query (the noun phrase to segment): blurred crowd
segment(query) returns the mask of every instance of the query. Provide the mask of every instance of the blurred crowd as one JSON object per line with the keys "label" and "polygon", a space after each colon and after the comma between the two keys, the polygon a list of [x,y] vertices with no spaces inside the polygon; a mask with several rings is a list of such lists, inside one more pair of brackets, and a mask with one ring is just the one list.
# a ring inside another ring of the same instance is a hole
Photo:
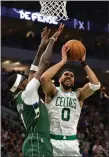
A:
{"label": "blurred crowd", "polygon": [[78,126],[78,137],[80,141],[80,149],[83,156],[84,157],[105,157],[109,155],[109,151],[108,153],[109,147],[109,130],[108,126],[109,126],[108,118],[109,112],[108,99],[106,98],[108,100],[103,100],[99,99],[99,101],[95,100],[93,100],[97,98],[96,94],[95,93],[95,98],[89,98],[89,100],[85,101],[82,111],[80,119]]}
{"label": "blurred crowd", "polygon": [[[108,117],[109,113],[109,99],[106,87],[102,87],[101,89],[92,96],[85,101],[83,107],[80,119],[78,126],[78,133],[77,135],[80,142],[80,149],[82,156],[83,157],[108,157],[109,155],[109,151],[108,153],[109,147],[109,130],[108,125],[109,127],[109,121]],[[21,149],[22,145],[22,144],[26,136],[26,133],[22,123],[18,114],[15,106],[12,100],[12,96],[11,96],[10,92],[7,91],[6,81],[9,76],[15,72],[7,73],[3,68],[1,73],[2,83],[2,103],[1,103],[3,107],[10,109],[10,110],[15,112],[17,116],[17,118],[11,115],[3,115],[2,113],[2,118],[1,125],[2,123],[1,132],[1,156],[4,157],[22,157]]]}
{"label": "blurred crowd", "polygon": [[12,117],[6,116],[4,117],[2,117],[1,126],[2,124],[1,133],[2,134],[1,141],[1,156],[4,157],[22,157],[21,147],[25,137],[24,128],[19,122],[19,120],[17,121],[15,120],[18,120]]}

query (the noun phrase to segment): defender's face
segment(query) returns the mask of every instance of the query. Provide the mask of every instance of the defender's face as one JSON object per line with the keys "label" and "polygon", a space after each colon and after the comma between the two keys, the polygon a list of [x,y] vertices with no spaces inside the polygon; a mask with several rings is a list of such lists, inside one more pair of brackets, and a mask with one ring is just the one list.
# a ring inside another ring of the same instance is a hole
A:
{"label": "defender's face", "polygon": [[23,86],[26,87],[28,83],[28,79],[25,79],[22,83]]}
{"label": "defender's face", "polygon": [[60,83],[64,88],[69,89],[73,87],[74,83],[74,76],[73,72],[67,71],[65,72],[64,72],[59,80]]}
{"label": "defender's face", "polygon": [[28,78],[27,80],[24,76],[23,78],[19,86],[19,87],[22,91],[25,90],[26,87],[28,83]]}

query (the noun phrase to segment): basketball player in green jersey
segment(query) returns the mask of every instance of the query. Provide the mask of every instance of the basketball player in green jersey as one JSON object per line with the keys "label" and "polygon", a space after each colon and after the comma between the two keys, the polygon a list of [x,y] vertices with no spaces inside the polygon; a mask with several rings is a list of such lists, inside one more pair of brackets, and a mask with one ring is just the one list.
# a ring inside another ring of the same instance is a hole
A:
{"label": "basketball player in green jersey", "polygon": [[[17,109],[20,115],[26,129],[28,135],[23,144],[22,150],[23,152],[23,156],[26,157],[48,156],[53,156],[52,151],[52,146],[50,140],[50,136],[49,132],[50,132],[49,124],[48,113],[44,104],[40,98],[38,93],[38,89],[40,85],[39,79],[42,74],[47,67],[49,63],[50,58],[52,53],[53,46],[58,37],[63,29],[64,25],[61,24],[56,33],[51,37],[48,45],[46,49],[40,59],[39,65],[35,74],[33,78],[32,79],[32,74],[29,78],[30,82],[21,75],[19,74],[11,76],[8,81],[8,86],[11,92],[12,91],[15,95],[15,101]],[[35,68],[35,67],[36,66],[32,67]],[[36,69],[31,69],[34,70]]]}
{"label": "basketball player in green jersey", "polygon": [[41,77],[41,82],[44,92],[46,96],[45,100],[50,120],[50,126],[51,140],[53,147],[53,152],[54,156],[76,156],[80,157],[81,156],[79,152],[79,143],[76,136],[77,132],[77,128],[78,122],[81,112],[81,107],[82,109],[84,99],[88,97],[94,93],[94,92],[100,88],[100,83],[97,78],[96,76],[89,66],[85,63],[86,53],[84,56],[81,60],[81,63],[84,67],[84,69],[88,75],[89,81],[86,85],[81,88],[80,88],[75,92],[71,91],[74,84],[74,73],[70,70],[64,70],[59,79],[60,87],[57,88],[52,82],[52,80],[51,80],[60,69],[67,61],[67,54],[68,48],[65,46],[63,46],[62,51],[62,60],[58,63],[47,70]]}

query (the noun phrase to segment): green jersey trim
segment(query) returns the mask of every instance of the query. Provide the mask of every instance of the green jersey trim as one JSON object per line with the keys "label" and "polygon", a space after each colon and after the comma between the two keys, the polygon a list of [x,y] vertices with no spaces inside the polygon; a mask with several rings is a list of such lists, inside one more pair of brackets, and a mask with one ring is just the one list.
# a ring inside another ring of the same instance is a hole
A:
{"label": "green jersey trim", "polygon": [[77,136],[75,135],[70,136],[58,135],[50,134],[51,139],[60,140],[76,140],[77,138]]}

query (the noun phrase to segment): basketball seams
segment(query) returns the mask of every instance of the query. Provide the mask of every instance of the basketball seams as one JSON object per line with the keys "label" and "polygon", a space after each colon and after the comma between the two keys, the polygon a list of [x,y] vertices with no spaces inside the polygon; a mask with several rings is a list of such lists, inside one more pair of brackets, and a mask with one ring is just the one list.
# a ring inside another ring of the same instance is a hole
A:
{"label": "basketball seams", "polygon": [[77,43],[75,41],[75,43],[79,50],[80,54],[79,53],[80,56],[80,60],[82,58],[81,54],[81,50]]}
{"label": "basketball seams", "polygon": [[[70,49],[69,52],[69,60],[74,61],[79,61],[83,56],[85,52],[85,47],[80,41],[76,40],[68,40],[70,41],[66,42],[66,45],[68,45]],[[74,44],[76,45],[73,45]]]}
{"label": "basketball seams", "polygon": [[[71,54],[71,58],[73,58],[74,57],[74,53],[73,53],[69,53]],[[73,43],[72,45],[72,52],[73,52]],[[73,59],[69,59],[71,60]]]}
{"label": "basketball seams", "polygon": [[68,60],[71,60],[72,62],[73,55],[72,50],[73,52],[73,47],[70,45],[74,45],[72,44],[72,40],[70,40],[64,45],[69,45],[67,46],[71,49],[68,51],[68,55],[66,56],[68,56]]}
{"label": "basketball seams", "polygon": [[80,47],[81,45],[82,50],[81,55],[81,59],[83,57],[86,52],[86,49],[84,45],[80,42],[78,42],[78,46]]}

